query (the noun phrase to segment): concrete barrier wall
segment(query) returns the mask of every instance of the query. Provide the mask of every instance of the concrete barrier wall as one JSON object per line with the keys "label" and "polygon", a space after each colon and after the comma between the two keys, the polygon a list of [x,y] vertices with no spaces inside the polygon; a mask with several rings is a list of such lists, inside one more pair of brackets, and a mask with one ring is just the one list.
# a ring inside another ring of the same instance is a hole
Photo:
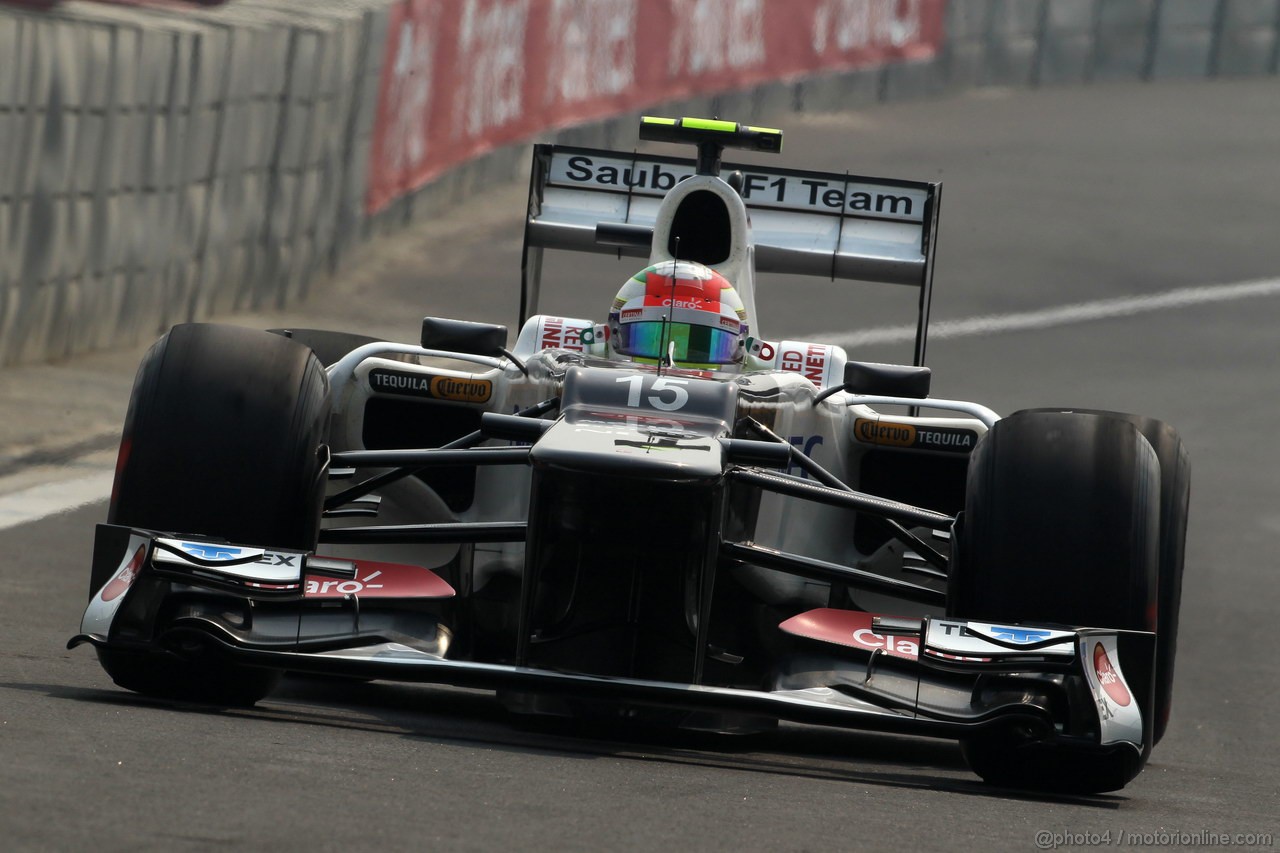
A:
{"label": "concrete barrier wall", "polygon": [[[217,9],[124,7],[87,2],[59,3],[49,10],[0,5],[0,365],[46,360],[149,340],[174,323],[294,303],[340,264],[355,243],[426,217],[524,169],[526,147],[507,144],[467,161],[371,213],[367,203],[373,142],[393,10],[419,0],[239,0]],[[647,106],[647,111],[759,120],[791,110],[817,111],[865,107],[879,102],[941,96],[975,86],[1033,86],[1276,74],[1280,55],[1280,0],[953,0],[945,5],[945,35],[931,57],[758,84],[738,91],[691,93],[677,102]],[[635,116],[629,112],[536,135],[564,142],[602,146],[632,144]],[[887,0],[811,0],[836,32],[814,35],[851,38],[848,23],[895,5]],[[757,5],[767,0],[639,0],[687,7]]]}
{"label": "concrete barrier wall", "polygon": [[263,0],[208,10],[126,8],[90,3],[66,3],[44,11],[0,6],[0,365],[63,357],[148,340],[173,323],[297,301],[338,256],[360,229],[367,137],[384,33],[387,2]]}

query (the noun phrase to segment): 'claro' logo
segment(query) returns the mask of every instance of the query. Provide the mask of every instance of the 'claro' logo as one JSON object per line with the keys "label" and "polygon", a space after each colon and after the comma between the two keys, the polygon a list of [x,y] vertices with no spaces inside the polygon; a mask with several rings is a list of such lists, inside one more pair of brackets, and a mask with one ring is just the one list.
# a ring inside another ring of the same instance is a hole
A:
{"label": "'claro' logo", "polygon": [[1095,643],[1092,657],[1095,671],[1099,684],[1109,697],[1120,706],[1128,706],[1132,700],[1126,685],[1112,664],[1105,648],[1101,643]]}
{"label": "'claro' logo", "polygon": [[970,452],[978,439],[976,431],[960,428],[923,426],[873,419],[857,418],[854,427],[855,437],[861,442],[878,445],[964,453]]}
{"label": "'claro' logo", "polygon": [[476,403],[486,402],[491,398],[493,385],[492,380],[429,374],[421,374],[375,368],[369,375],[370,387],[377,392],[418,396],[457,402]]}

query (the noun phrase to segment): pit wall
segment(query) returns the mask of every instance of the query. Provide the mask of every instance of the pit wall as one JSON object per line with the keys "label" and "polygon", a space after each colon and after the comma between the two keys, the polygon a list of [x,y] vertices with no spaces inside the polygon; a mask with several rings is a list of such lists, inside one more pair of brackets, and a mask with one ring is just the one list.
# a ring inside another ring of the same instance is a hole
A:
{"label": "pit wall", "polygon": [[175,323],[296,304],[326,276],[335,274],[356,244],[433,215],[525,169],[529,139],[605,147],[632,146],[638,112],[783,123],[787,111],[832,111],[948,94],[978,86],[1041,86],[1127,80],[1276,75],[1280,54],[1280,0],[681,0],[236,0],[213,9],[167,0],[0,5],[0,366],[49,360],[151,340]]}

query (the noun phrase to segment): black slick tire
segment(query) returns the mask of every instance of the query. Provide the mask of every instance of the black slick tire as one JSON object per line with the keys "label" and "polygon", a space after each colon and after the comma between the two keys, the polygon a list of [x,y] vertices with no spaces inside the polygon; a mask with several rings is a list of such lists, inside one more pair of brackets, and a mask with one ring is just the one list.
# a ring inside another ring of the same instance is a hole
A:
{"label": "black slick tire", "polygon": [[1124,413],[1096,410],[1035,409],[1024,412],[1072,411],[1082,414],[1119,419],[1132,424],[1141,433],[1156,452],[1161,478],[1157,657],[1155,681],[1154,743],[1158,744],[1166,732],[1171,715],[1179,617],[1183,580],[1190,497],[1190,465],[1189,454],[1177,431],[1167,423],[1154,418]]}
{"label": "black slick tire", "polygon": [[[1156,632],[1159,551],[1160,471],[1155,451],[1134,425],[1120,418],[1054,411],[1021,413],[998,422],[973,451],[963,517],[957,531],[956,560],[949,584],[948,612],[954,617],[986,621],[1060,624]],[[1121,788],[1142,770],[1152,744],[1139,751],[1127,746],[1106,750],[1038,739],[1021,732],[997,730],[961,743],[968,762],[985,781],[1002,786],[1079,793],[1096,793]],[[1154,673],[1125,671],[1145,717],[1153,720]]]}
{"label": "black slick tire", "polygon": [[[206,536],[241,544],[301,550],[315,550],[328,463],[327,435],[330,410],[328,380],[320,363],[309,347],[263,331],[213,324],[177,325],[146,354],[137,374],[124,429],[108,517],[110,523],[191,536]],[[278,672],[163,652],[99,647],[100,662],[118,685],[148,695],[227,705],[248,705],[265,696],[280,678]]]}

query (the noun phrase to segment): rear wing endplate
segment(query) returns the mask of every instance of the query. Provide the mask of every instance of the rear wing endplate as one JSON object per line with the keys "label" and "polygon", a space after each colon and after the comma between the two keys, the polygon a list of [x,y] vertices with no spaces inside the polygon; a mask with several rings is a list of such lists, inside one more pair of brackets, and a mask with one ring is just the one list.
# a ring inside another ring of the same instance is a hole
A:
{"label": "rear wing endplate", "polygon": [[[741,172],[741,178],[729,176],[749,210],[756,273],[785,273],[913,286],[920,290],[914,363],[923,364],[930,302],[941,184],[821,172],[725,163],[722,173]],[[662,197],[681,180],[695,173],[694,159],[541,144],[534,146],[528,211],[524,235],[520,324],[537,311],[543,248],[649,258],[650,248],[647,236],[652,231]],[[598,239],[597,226],[605,225]]]}

